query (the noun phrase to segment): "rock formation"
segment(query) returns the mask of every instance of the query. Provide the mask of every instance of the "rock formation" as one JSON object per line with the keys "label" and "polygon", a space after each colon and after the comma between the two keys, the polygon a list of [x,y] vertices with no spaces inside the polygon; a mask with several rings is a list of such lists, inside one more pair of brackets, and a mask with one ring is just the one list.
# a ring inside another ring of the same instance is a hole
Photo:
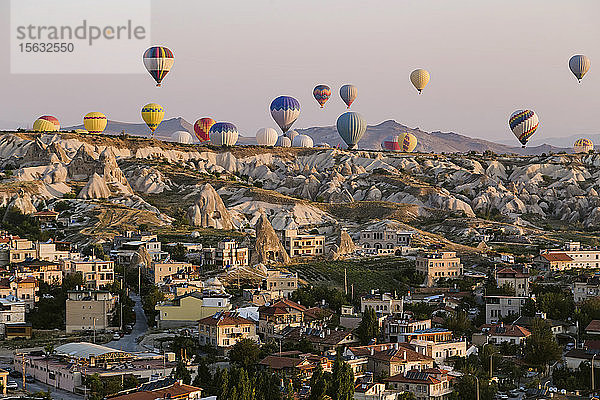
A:
{"label": "rock formation", "polygon": [[13,199],[8,206],[7,210],[15,209],[26,215],[34,213],[37,211],[35,207],[32,202],[30,194],[21,190],[19,192]]}
{"label": "rock formation", "polygon": [[83,199],[105,199],[110,197],[111,193],[110,189],[109,189],[105,180],[101,176],[96,173],[94,173],[87,183],[79,193],[76,198]]}
{"label": "rock formation", "polygon": [[339,229],[339,233],[335,244],[331,250],[331,256],[334,260],[342,258],[347,255],[354,253],[357,248],[352,239],[346,230],[342,228],[343,229]]}
{"label": "rock formation", "polygon": [[101,175],[107,183],[118,183],[119,191],[125,193],[134,194],[125,176],[117,163],[115,155],[110,148],[106,148],[100,155],[99,159],[95,166],[95,173]]}
{"label": "rock formation", "polygon": [[221,198],[214,188],[207,182],[201,189],[198,197],[193,205],[187,210],[187,218],[189,223],[194,226],[207,227],[230,230],[235,228],[231,217]]}
{"label": "rock formation", "polygon": [[90,177],[95,171],[96,163],[93,153],[86,144],[82,144],[79,148],[77,152],[67,167],[68,171],[68,176],[73,179],[86,179]]}
{"label": "rock formation", "polygon": [[290,262],[290,258],[274,230],[265,213],[261,209],[261,214],[255,226],[256,236],[256,241],[254,250],[251,258],[252,264],[276,262],[286,263]]}

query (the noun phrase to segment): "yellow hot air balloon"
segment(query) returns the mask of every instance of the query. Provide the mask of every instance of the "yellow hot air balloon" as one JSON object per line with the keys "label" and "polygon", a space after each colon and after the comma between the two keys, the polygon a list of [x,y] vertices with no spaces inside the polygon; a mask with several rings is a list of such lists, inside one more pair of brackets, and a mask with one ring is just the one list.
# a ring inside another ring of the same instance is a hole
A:
{"label": "yellow hot air balloon", "polygon": [[154,132],[163,119],[165,113],[163,107],[158,104],[154,103],[149,103],[142,108],[141,113],[142,117],[144,121],[150,129],[154,136]]}
{"label": "yellow hot air balloon", "polygon": [[57,118],[53,116],[46,115],[40,117],[34,122],[33,127],[33,131],[40,132],[54,132],[60,130],[60,124]]}
{"label": "yellow hot air balloon", "polygon": [[91,134],[101,134],[105,129],[107,125],[107,120],[106,116],[102,113],[98,112],[90,112],[84,116],[83,121],[85,129]]}
{"label": "yellow hot air balloon", "polygon": [[415,69],[410,75],[410,80],[415,87],[420,94],[424,88],[428,85],[430,78],[429,72],[424,69]]}

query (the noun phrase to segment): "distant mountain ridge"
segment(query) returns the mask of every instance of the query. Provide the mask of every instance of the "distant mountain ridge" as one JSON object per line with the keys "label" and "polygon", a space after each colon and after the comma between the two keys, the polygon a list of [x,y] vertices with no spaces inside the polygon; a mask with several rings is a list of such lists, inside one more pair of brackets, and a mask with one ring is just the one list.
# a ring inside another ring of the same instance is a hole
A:
{"label": "distant mountain ridge", "polygon": [[[512,153],[525,155],[564,151],[568,152],[572,151],[570,147],[561,147],[545,144],[524,148],[518,147],[470,137],[452,132],[426,132],[417,128],[413,129],[392,120],[388,120],[376,125],[370,125],[358,145],[359,149],[376,150],[381,149],[381,143],[387,136],[404,132],[409,132],[416,136],[418,141],[416,151],[423,152],[446,153],[475,151],[482,152],[487,150],[499,153]],[[298,133],[309,135],[313,140],[315,144],[326,143],[333,147],[345,146],[334,125],[324,127],[314,127],[303,129],[297,129]],[[195,138],[192,124],[181,117],[164,120],[154,133],[157,139],[169,140],[175,131],[187,131]],[[119,134],[123,132],[135,136],[150,137],[150,132],[145,123],[129,123],[109,120],[105,133],[110,134]],[[240,136],[238,141],[239,145],[256,145],[256,138]],[[84,129],[82,125],[63,128],[66,130],[77,129]]]}

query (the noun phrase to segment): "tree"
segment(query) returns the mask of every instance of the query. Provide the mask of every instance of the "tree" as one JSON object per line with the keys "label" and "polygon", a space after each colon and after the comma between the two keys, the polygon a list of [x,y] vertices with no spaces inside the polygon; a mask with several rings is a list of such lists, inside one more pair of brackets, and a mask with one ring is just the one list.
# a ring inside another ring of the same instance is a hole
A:
{"label": "tree", "polygon": [[367,307],[364,313],[361,321],[357,329],[357,334],[362,344],[365,345],[369,343],[371,339],[379,337],[379,324],[377,316],[374,309],[371,307]]}
{"label": "tree", "polygon": [[172,258],[177,261],[186,261],[187,250],[186,249],[184,245],[180,243],[176,244],[178,245],[175,245],[170,253]]}
{"label": "tree", "polygon": [[174,373],[174,377],[175,379],[183,381],[184,384],[190,384],[191,382],[191,374],[182,360],[180,360],[177,364]]}
{"label": "tree", "polygon": [[230,361],[234,364],[239,366],[243,368],[247,371],[251,370],[254,366],[259,360],[260,352],[260,347],[255,341],[251,339],[246,338],[239,341],[234,345],[230,351],[229,356]]}
{"label": "tree", "polygon": [[334,400],[352,400],[354,396],[354,374],[349,364],[342,359],[340,354],[338,352],[332,371],[331,383],[329,387],[328,395]]}
{"label": "tree", "polygon": [[405,393],[400,393],[396,398],[396,400],[416,400],[416,398],[413,393],[407,392],[403,392]]}
{"label": "tree", "polygon": [[328,381],[324,371],[320,363],[319,363],[314,371],[312,376],[310,380],[310,394],[307,400],[321,400],[326,393],[328,389]]}
{"label": "tree", "polygon": [[229,380],[229,374],[228,369],[221,369],[217,372],[215,382],[216,380],[216,393],[213,394],[219,398],[226,399],[230,399]]}
{"label": "tree", "polygon": [[191,358],[196,353],[197,347],[197,341],[189,336],[178,335],[174,337],[172,342],[170,346],[172,352],[174,352],[178,357],[185,358]]}
{"label": "tree", "polygon": [[447,319],[446,324],[448,329],[452,331],[454,334],[462,336],[470,332],[472,328],[472,324],[467,315],[464,311],[459,311]]}
{"label": "tree", "polygon": [[[454,386],[454,390],[451,395],[451,399],[460,400],[476,400],[476,389],[477,385],[476,380],[472,375],[463,375]],[[490,382],[486,377],[479,377],[479,388],[480,400],[493,400],[497,391],[497,386],[495,382]]]}
{"label": "tree", "polygon": [[280,378],[275,374],[271,371],[257,371],[254,376],[255,400],[282,400],[282,394],[280,388]]}
{"label": "tree", "polygon": [[531,335],[527,340],[525,348],[525,358],[530,364],[541,366],[546,366],[551,362],[557,360],[561,357],[561,348],[555,340],[552,333],[550,326],[546,321],[539,318],[535,318],[532,323],[531,330]]}
{"label": "tree", "polygon": [[198,366],[197,374],[193,381],[193,386],[200,387],[204,389],[209,393],[211,393],[208,388],[212,385],[213,377],[207,362],[205,358],[202,358],[199,363]]}

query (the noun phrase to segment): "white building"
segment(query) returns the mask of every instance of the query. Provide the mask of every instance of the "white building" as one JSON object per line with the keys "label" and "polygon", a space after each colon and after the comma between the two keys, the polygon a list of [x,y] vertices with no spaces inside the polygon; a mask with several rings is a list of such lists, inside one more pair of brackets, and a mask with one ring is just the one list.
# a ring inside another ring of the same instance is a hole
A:
{"label": "white building", "polygon": [[521,316],[521,309],[528,297],[508,296],[485,296],[486,310],[486,324],[494,324],[500,321],[500,319],[510,315]]}
{"label": "white building", "polygon": [[371,229],[360,231],[360,245],[365,248],[382,249],[396,249],[404,247],[410,247],[413,232],[397,230],[385,227],[380,229]]}

